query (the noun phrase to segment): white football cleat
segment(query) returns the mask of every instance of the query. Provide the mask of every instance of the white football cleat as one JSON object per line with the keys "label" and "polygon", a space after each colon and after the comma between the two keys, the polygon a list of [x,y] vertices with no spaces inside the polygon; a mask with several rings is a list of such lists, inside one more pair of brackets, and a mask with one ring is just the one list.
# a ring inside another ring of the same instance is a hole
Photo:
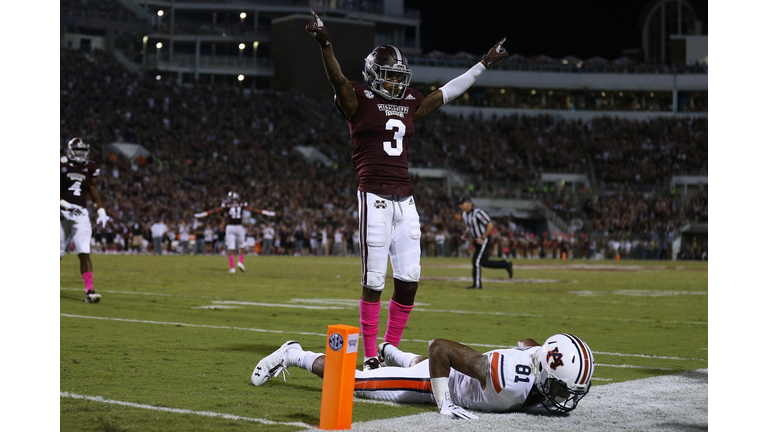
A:
{"label": "white football cleat", "polygon": [[285,356],[288,350],[297,349],[302,349],[299,343],[291,340],[286,342],[274,352],[260,361],[255,368],[251,376],[251,381],[253,385],[258,386],[262,385],[271,378],[278,375],[281,371],[283,373],[284,382],[285,380],[286,361]]}
{"label": "white football cleat", "polygon": [[237,268],[238,268],[243,272],[247,271],[246,270],[244,264],[242,262],[238,262],[237,264]]}
{"label": "white football cleat", "polygon": [[229,271],[230,274],[234,274],[236,272],[235,269],[236,268],[230,268]]}
{"label": "white football cleat", "polygon": [[394,351],[399,349],[387,341],[382,343],[378,345],[378,350],[379,360],[384,366],[389,365],[397,365],[397,363],[393,357]]}
{"label": "white football cleat", "polygon": [[442,407],[439,414],[449,416],[453,419],[461,420],[472,419],[478,419],[479,417],[467,411],[463,408],[454,404],[450,397],[450,392],[446,392]]}

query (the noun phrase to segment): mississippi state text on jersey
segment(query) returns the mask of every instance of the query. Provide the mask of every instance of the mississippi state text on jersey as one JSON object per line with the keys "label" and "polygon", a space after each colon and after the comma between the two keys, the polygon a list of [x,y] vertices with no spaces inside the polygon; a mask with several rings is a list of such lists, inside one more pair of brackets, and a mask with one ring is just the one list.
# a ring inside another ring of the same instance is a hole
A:
{"label": "mississippi state text on jersey", "polygon": [[87,194],[89,190],[92,179],[99,176],[100,172],[99,166],[96,162],[89,160],[83,164],[78,164],[71,161],[65,156],[61,156],[60,161],[60,198],[72,204],[85,208],[87,207]]}
{"label": "mississippi state text on jersey", "polygon": [[[406,95],[400,100],[387,100],[379,96],[361,82],[351,82],[357,98],[358,106],[354,116],[347,120],[353,145],[352,159],[359,179],[359,191],[382,195],[398,195],[404,197],[413,195],[413,187],[408,173],[407,144],[414,131],[413,115],[421,104],[424,95],[411,88],[406,89]],[[338,101],[334,100],[336,107],[341,111]]]}

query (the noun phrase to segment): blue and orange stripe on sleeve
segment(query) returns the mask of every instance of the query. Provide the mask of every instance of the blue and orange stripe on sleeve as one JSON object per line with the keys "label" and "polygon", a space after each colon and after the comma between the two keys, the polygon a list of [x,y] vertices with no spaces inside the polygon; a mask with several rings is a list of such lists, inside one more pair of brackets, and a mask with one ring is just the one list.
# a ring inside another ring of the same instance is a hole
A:
{"label": "blue and orange stripe on sleeve", "polygon": [[494,389],[496,393],[500,393],[504,389],[505,385],[505,380],[503,370],[503,356],[497,352],[493,352],[491,359],[491,374],[492,382]]}

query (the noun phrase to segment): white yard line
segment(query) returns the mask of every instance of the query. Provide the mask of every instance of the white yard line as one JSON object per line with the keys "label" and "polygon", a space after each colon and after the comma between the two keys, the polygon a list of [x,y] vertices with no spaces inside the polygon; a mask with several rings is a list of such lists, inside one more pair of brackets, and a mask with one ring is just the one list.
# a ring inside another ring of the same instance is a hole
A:
{"label": "white yard line", "polygon": [[270,330],[254,328],[248,328],[228,326],[221,326],[201,324],[197,324],[174,322],[167,322],[147,320],[130,319],[107,317],[85,316],[79,315],[65,314],[61,313],[60,316],[72,318],[91,319],[113,321],[147,324],[168,325],[186,327],[204,328],[217,329],[236,330],[269,333],[296,335],[317,336],[327,337],[326,333],[321,334],[315,333],[290,331]]}
{"label": "white yard line", "polygon": [[[338,299],[328,299],[328,302],[334,306],[310,306],[302,304],[288,303],[266,303],[250,302],[230,300],[220,300],[216,297],[197,296],[175,295],[156,293],[99,290],[100,293],[106,293],[153,296],[209,299],[212,303],[221,304],[246,305],[260,307],[273,307],[288,308],[311,309],[356,309],[358,305],[339,305]],[[412,310],[420,312],[477,315],[502,316],[542,318],[547,318],[547,316],[539,314],[531,314],[504,312],[474,311],[433,309],[416,307]],[[558,316],[558,318],[585,320],[593,320],[627,322],[648,323],[678,324],[687,325],[708,325],[707,321],[664,321],[649,319],[640,319],[593,317],[563,316]],[[61,290],[73,291],[82,291],[82,288],[70,288],[60,287]],[[303,300],[299,299],[295,299],[291,301],[302,302]]]}
{"label": "white yard line", "polygon": [[[87,316],[61,313],[60,316],[69,318],[90,319],[148,324],[180,326],[185,327],[206,328],[215,329],[234,330],[293,335],[327,337],[327,333],[319,333],[292,331],[272,330],[256,328],[250,328],[227,326],[173,322],[167,322],[147,320],[107,317]],[[708,361],[707,359],[675,357],[617,353],[594,351],[598,355],[605,355],[625,357],[634,357],[654,359],[666,359],[686,361]],[[498,345],[482,344],[467,342],[460,342],[466,345],[478,347],[498,348]],[[412,339],[405,338],[401,341],[421,343],[428,343],[428,340]],[[378,339],[383,341],[383,337]]]}
{"label": "white yard line", "polygon": [[300,422],[281,422],[258,418],[246,417],[229,414],[206,411],[197,411],[186,409],[170,408],[122,401],[107,399],[97,396],[90,396],[82,395],[66,392],[60,392],[60,397],[85,400],[101,403],[125,406],[135,408],[167,412],[181,414],[191,414],[209,417],[215,417],[233,420],[241,420],[259,423],[267,425],[282,425],[309,428],[314,428],[313,426]]}

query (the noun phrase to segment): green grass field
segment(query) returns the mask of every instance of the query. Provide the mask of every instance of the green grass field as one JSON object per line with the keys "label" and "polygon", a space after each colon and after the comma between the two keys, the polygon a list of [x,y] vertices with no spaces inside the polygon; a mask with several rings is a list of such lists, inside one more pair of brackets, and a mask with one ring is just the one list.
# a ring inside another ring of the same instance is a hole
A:
{"label": "green grass field", "polygon": [[[292,431],[319,424],[322,380],[302,369],[292,368],[286,382],[277,377],[257,389],[248,380],[255,364],[287,340],[298,340],[306,350],[323,352],[328,324],[358,325],[360,264],[358,258],[290,257],[246,257],[246,273],[229,274],[226,256],[150,256],[92,255],[96,290],[104,296],[100,304],[86,304],[77,258],[68,254],[60,263],[60,430],[246,430]],[[594,386],[692,370],[708,368],[708,263],[679,262],[515,260],[515,279],[509,280],[503,270],[484,269],[484,290],[466,290],[471,272],[468,258],[425,258],[415,307],[400,345],[401,349],[426,354],[427,341],[439,337],[460,341],[481,351],[511,345],[528,336],[542,342],[553,333],[568,332],[582,337],[595,352]],[[369,403],[355,403],[353,422],[410,415],[435,410],[429,405],[395,407]],[[385,306],[393,289],[390,277],[381,299]],[[382,309],[379,336],[383,339],[386,323],[386,309]],[[230,418],[204,416],[196,412],[227,414]]]}

